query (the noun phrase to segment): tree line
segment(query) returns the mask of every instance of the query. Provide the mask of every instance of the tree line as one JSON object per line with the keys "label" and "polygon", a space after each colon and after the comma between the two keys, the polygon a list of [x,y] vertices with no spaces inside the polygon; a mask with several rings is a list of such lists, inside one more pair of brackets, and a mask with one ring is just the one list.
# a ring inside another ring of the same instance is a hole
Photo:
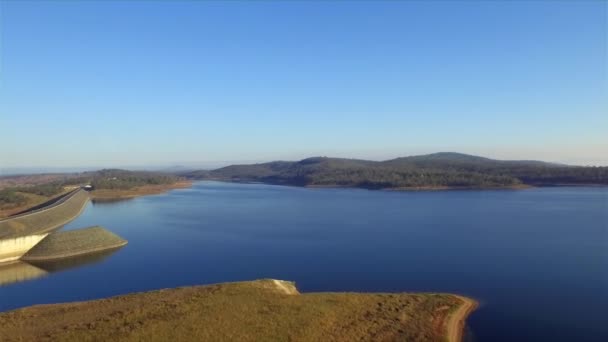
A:
{"label": "tree line", "polygon": [[153,185],[172,184],[182,179],[182,178],[175,175],[160,173],[141,171],[131,171],[116,169],[106,169],[102,170],[82,173],[74,177],[67,177],[63,180],[49,182],[44,184],[4,188],[0,190],[0,207],[11,207],[26,204],[28,200],[26,194],[33,194],[48,197],[52,197],[59,194],[63,191],[65,186],[79,186],[88,184],[93,186],[96,189],[105,189],[126,190],[146,185]]}
{"label": "tree line", "polygon": [[589,167],[569,166],[532,161],[501,161],[466,155],[448,153],[423,156],[401,158],[382,162],[322,157],[310,158],[297,162],[276,162],[247,165],[234,165],[210,171],[196,171],[185,174],[192,179],[212,179],[236,181],[249,181],[306,186],[344,186],[370,188],[435,187],[470,187],[474,188],[495,187],[512,187],[524,184],[535,185],[580,184],[608,184],[608,167]]}

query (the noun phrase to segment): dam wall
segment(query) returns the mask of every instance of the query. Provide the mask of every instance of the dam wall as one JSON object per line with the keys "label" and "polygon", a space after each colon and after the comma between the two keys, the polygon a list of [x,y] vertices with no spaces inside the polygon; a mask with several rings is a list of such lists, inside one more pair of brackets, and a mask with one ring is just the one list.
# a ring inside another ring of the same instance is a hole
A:
{"label": "dam wall", "polygon": [[[0,220],[0,240],[11,239],[24,236],[44,234],[52,231],[68,223],[77,217],[82,211],[86,205],[89,199],[88,193],[84,190],[78,189],[49,206],[30,212]],[[3,254],[3,249],[0,247],[0,254]]]}
{"label": "dam wall", "polygon": [[98,226],[75,230],[60,232],[55,231],[78,216],[85,207],[89,199],[88,193],[79,189],[52,201],[50,205],[32,210],[0,221],[0,264],[12,262],[16,260],[41,261],[58,260],[105,252],[119,248],[127,244],[126,240],[103,228]]}
{"label": "dam wall", "polygon": [[48,232],[43,234],[31,235],[5,239],[0,240],[0,263],[17,260],[23,255],[29,251],[48,235]]}

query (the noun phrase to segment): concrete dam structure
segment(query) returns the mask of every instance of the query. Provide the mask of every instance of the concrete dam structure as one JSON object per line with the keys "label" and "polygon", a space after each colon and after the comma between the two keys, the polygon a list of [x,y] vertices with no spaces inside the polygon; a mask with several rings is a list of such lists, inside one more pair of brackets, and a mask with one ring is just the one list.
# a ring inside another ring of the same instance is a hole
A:
{"label": "concrete dam structure", "polygon": [[80,189],[78,189],[64,195],[58,200],[47,206],[34,210],[0,220],[0,240],[8,239],[23,236],[48,233],[68,223],[77,217],[84,208],[89,199],[87,192]]}
{"label": "concrete dam structure", "polygon": [[12,261],[17,260],[20,258],[37,244],[49,234],[45,234],[29,235],[27,236],[17,237],[0,240],[0,263]]}
{"label": "concrete dam structure", "polygon": [[[46,206],[4,219],[0,220],[0,263],[10,262],[21,259],[27,254],[37,260],[44,260],[46,255],[53,258],[62,257],[69,257],[101,251],[122,246],[128,242],[100,227],[73,232],[53,233],[55,231],[79,216],[84,209],[89,200],[88,193],[80,188],[59,197],[52,201]],[[47,238],[49,241],[41,245]],[[36,250],[37,246],[41,246],[40,250]],[[63,252],[57,248],[64,248]],[[52,250],[49,246],[53,246]]]}
{"label": "concrete dam structure", "polygon": [[53,203],[45,207],[1,220],[0,221],[0,262],[14,261],[18,259],[46,237],[51,232],[70,222],[80,214],[86,205],[89,199],[87,193],[80,188],[61,197]]}

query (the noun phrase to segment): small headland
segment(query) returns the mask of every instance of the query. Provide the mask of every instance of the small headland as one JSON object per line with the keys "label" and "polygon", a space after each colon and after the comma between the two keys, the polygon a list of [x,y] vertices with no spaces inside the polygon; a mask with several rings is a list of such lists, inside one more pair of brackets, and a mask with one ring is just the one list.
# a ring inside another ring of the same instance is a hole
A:
{"label": "small headland", "polygon": [[98,189],[91,191],[90,195],[92,202],[109,202],[118,200],[122,200],[134,198],[142,196],[160,194],[170,190],[188,188],[192,186],[192,181],[180,181],[170,184],[148,185],[140,186],[130,189]]}
{"label": "small headland", "polygon": [[456,316],[459,323],[471,310],[466,304],[474,301],[450,294],[419,293],[299,293],[292,282],[270,279],[169,289],[123,295],[104,299],[82,302],[33,306],[0,314],[0,341],[29,341],[52,340],[74,341],[95,340],[143,341],[156,340],[255,341],[279,340],[318,341],[456,341],[460,334],[452,335],[449,326]]}

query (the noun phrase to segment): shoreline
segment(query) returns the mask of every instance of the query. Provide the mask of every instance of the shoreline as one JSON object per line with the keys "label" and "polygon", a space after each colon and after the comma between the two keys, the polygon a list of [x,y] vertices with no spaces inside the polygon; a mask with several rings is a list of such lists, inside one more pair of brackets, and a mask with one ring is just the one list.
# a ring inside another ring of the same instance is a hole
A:
{"label": "shoreline", "polygon": [[[555,185],[538,185],[522,184],[507,186],[487,186],[483,187],[469,186],[429,186],[407,187],[370,187],[351,185],[321,185],[315,184],[303,185],[286,183],[255,181],[237,181],[228,179],[209,178],[205,179],[191,179],[192,182],[210,181],[215,182],[242,184],[259,184],[291,187],[311,189],[356,189],[372,191],[389,191],[393,192],[424,191],[453,191],[484,190],[522,190],[534,188],[546,187],[557,186]],[[581,186],[604,186],[608,187],[608,185],[590,185],[582,184]],[[560,187],[564,185],[556,185]]]}
{"label": "shoreline", "polygon": [[521,184],[509,186],[489,186],[485,187],[465,186],[433,186],[380,188],[376,188],[348,185],[303,185],[284,183],[280,183],[257,181],[236,181],[228,179],[206,178],[208,179],[192,179],[190,183],[203,181],[207,181],[240,184],[261,184],[268,185],[292,187],[310,189],[356,189],[372,191],[401,192],[416,192],[449,191],[459,191],[512,190],[524,190],[544,188],[567,187],[581,187],[608,188],[608,185],[604,184],[591,183],[587,184]]}
{"label": "shoreline", "polygon": [[394,191],[398,192],[402,191],[406,192],[411,191],[453,191],[486,190],[524,190],[533,188],[537,188],[535,186],[524,184],[518,184],[520,185],[504,186],[491,186],[483,187],[461,186],[432,186],[410,187],[405,187],[385,188],[377,189],[383,191]]}
{"label": "shoreline", "polygon": [[463,301],[463,304],[459,306],[457,310],[449,316],[446,330],[447,338],[448,342],[461,342],[463,339],[464,330],[467,318],[469,317],[471,313],[479,307],[479,303],[472,299],[457,295],[453,296]]}
{"label": "shoreline", "polygon": [[194,182],[191,181],[182,181],[171,184],[153,185],[146,185],[132,189],[124,190],[100,189],[91,191],[89,195],[92,201],[102,202],[106,201],[123,200],[135,198],[143,196],[161,194],[176,189],[181,189],[190,188]]}

